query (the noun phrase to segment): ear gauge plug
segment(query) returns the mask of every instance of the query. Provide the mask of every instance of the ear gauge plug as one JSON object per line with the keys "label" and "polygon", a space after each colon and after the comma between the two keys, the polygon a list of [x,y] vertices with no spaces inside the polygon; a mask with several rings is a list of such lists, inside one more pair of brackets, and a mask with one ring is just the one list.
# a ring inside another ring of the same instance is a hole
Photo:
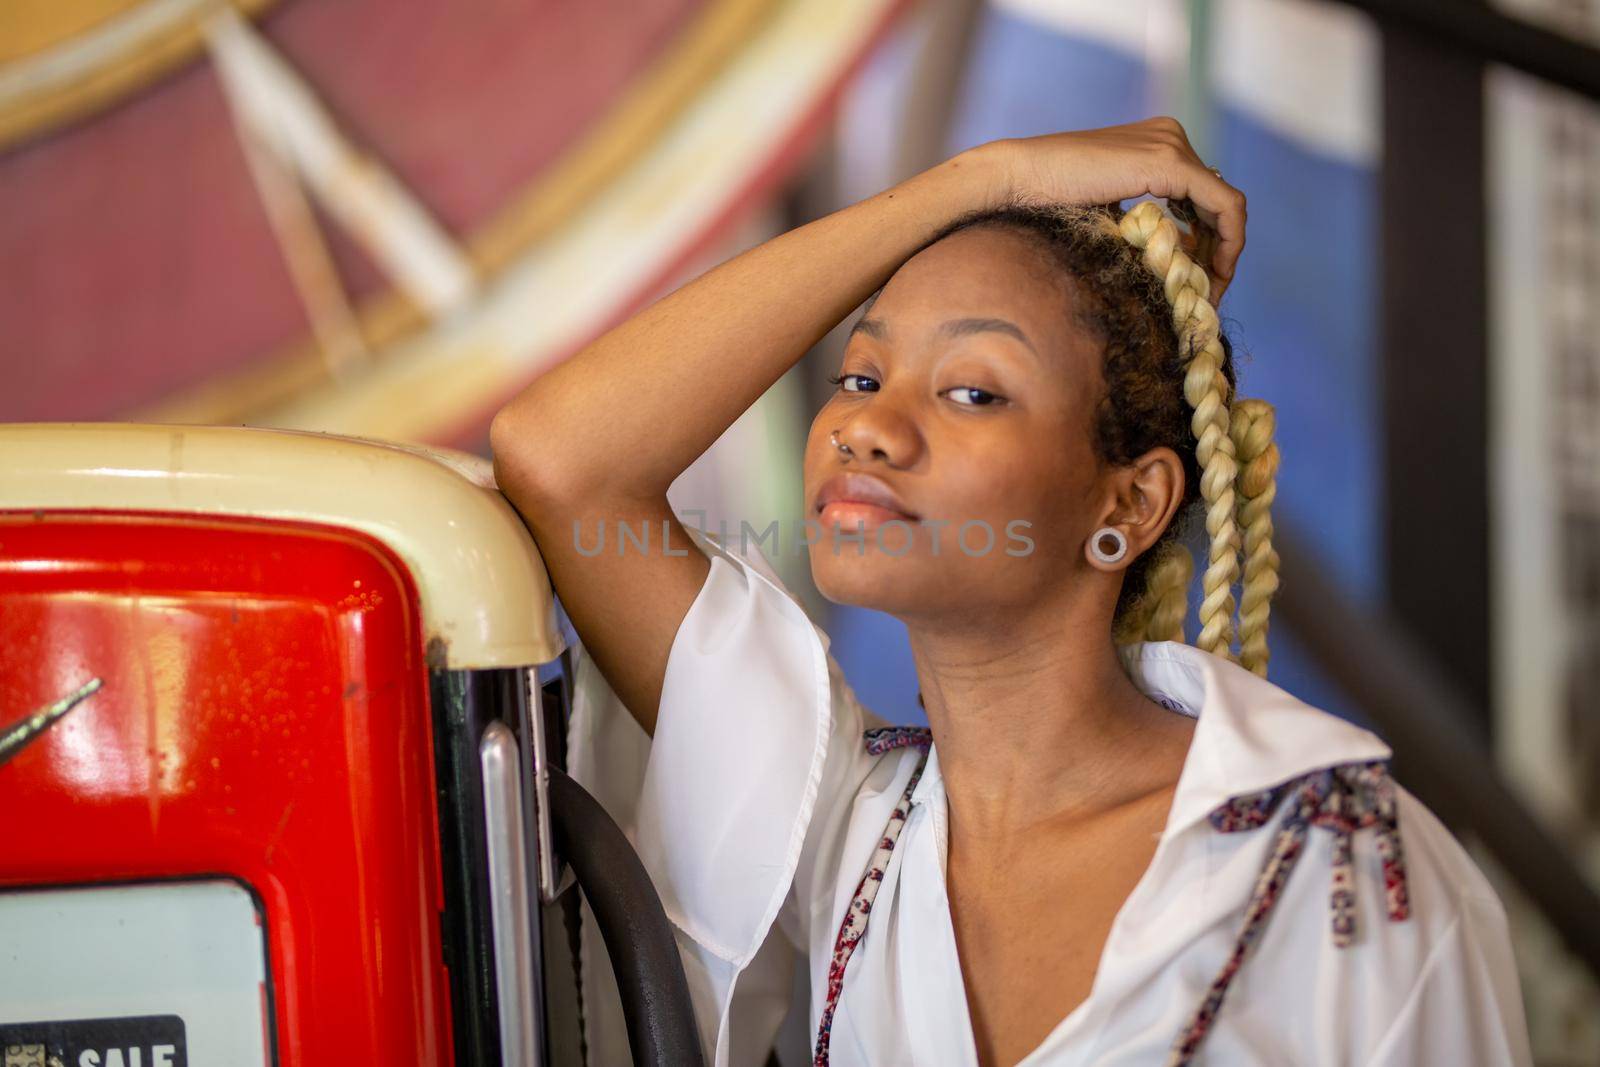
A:
{"label": "ear gauge plug", "polygon": [[1128,544],[1127,536],[1116,528],[1107,526],[1096,530],[1089,542],[1089,548],[1095,559],[1107,564],[1118,562],[1126,555]]}

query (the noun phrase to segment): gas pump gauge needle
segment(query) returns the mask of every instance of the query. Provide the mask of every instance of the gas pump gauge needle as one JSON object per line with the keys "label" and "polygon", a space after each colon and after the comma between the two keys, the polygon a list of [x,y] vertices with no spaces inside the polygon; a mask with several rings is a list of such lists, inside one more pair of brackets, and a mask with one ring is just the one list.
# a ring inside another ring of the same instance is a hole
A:
{"label": "gas pump gauge needle", "polygon": [[53,725],[103,685],[101,678],[94,678],[74,692],[51,704],[45,706],[18,722],[0,731],[0,766],[6,764]]}

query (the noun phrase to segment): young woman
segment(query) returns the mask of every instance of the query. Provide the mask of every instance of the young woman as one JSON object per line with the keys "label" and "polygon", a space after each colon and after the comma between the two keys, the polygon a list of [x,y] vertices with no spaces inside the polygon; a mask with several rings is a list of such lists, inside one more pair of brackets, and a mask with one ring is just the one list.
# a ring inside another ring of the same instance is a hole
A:
{"label": "young woman", "polygon": [[[623,323],[535,382],[496,416],[492,436],[501,486],[529,523],[582,644],[570,761],[630,832],[676,926],[709,1063],[762,1064],[784,1012],[795,953],[807,957],[815,1063],[888,1065],[1315,1064],[1324,1065],[1529,1064],[1528,1040],[1503,908],[1482,873],[1429,811],[1388,777],[1384,742],[1265,681],[1267,603],[1276,584],[1269,511],[1277,463],[1270,406],[1236,398],[1234,369],[1214,311],[1244,245],[1245,197],[1200,161],[1172,118],[989,144],[727,261]],[[683,526],[667,506],[667,487],[806,351],[865,299],[830,398],[812,423],[803,466],[811,571],[826,598],[887,611],[906,623],[931,730],[888,727],[856,700],[816,627],[755,545]],[[1209,542],[1195,645],[1184,643],[1185,594],[1193,566],[1180,534],[1193,513]],[[1217,240],[1214,256],[1193,248],[1155,200],[1117,207],[1147,193],[1194,212]],[[603,1014],[604,991],[590,982],[590,1019]],[[608,1039],[591,1025],[591,1054]]]}

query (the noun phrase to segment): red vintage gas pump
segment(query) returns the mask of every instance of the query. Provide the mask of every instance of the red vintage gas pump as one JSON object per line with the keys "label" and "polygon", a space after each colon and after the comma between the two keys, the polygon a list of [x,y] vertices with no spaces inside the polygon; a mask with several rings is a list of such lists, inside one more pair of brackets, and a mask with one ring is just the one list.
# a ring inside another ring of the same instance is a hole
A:
{"label": "red vintage gas pump", "polygon": [[[0,969],[0,1043],[10,1064],[74,1067],[360,1064],[522,1064],[579,1062],[578,1020],[552,985],[571,982],[558,839],[603,922],[617,892],[631,893],[622,911],[661,919],[618,969],[630,1005],[635,1057],[654,1063],[698,1058],[682,975],[659,904],[612,826],[559,771],[568,686],[561,619],[533,542],[476,457],[324,435],[240,428],[74,424],[0,427],[0,927],[0,954],[19,963]],[[646,1017],[644,998],[667,1005],[667,1016]]]}

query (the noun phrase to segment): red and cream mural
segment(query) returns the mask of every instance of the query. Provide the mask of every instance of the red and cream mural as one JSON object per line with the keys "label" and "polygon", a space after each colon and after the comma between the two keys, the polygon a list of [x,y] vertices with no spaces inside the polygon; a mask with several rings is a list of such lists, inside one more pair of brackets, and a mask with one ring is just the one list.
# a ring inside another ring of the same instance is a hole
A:
{"label": "red and cream mural", "polygon": [[480,441],[489,415],[515,389],[650,298],[803,161],[848,79],[905,6],[905,0],[645,0],[578,4],[401,0],[15,0],[0,7],[0,370],[0,420],[127,419],[281,426],[450,443]]}

